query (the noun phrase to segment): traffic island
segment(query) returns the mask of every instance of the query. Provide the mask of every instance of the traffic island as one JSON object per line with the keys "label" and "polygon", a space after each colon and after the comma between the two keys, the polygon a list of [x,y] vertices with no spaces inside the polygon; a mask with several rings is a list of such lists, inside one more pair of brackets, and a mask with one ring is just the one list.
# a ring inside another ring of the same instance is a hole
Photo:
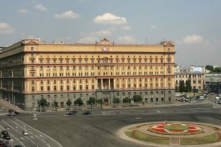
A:
{"label": "traffic island", "polygon": [[118,136],[123,139],[126,140],[140,144],[154,146],[179,146],[194,146],[201,147],[207,145],[205,146],[216,147],[221,146],[221,127],[208,124],[189,122],[151,122],[153,123],[138,124],[127,126],[119,130],[117,133]]}

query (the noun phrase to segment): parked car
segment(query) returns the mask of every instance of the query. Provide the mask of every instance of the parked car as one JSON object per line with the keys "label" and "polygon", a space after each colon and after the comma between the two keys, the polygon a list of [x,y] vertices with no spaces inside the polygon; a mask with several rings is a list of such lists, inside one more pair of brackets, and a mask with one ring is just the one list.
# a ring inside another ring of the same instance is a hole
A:
{"label": "parked car", "polygon": [[16,147],[23,147],[20,145],[15,145],[17,146],[13,146]]}
{"label": "parked car", "polygon": [[28,131],[27,130],[23,130],[25,131],[22,131],[22,134],[25,136],[29,135]]}
{"label": "parked car", "polygon": [[90,111],[86,111],[81,114],[83,115],[91,115],[91,112]]}
{"label": "parked car", "polygon": [[2,138],[8,140],[10,140],[12,138],[8,135],[10,134],[5,134],[5,136],[4,134]]}

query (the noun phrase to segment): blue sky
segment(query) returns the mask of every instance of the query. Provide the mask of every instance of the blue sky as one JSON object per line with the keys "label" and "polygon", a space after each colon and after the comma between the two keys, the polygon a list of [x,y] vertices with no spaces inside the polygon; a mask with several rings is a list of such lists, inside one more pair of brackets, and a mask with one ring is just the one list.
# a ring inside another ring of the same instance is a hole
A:
{"label": "blue sky", "polygon": [[178,65],[185,66],[193,65],[204,66],[208,64],[221,66],[221,16],[221,0],[131,0],[52,0],[38,0],[34,1],[22,0],[17,1],[7,0],[1,0],[0,11],[0,46],[7,46],[26,38],[30,38],[35,37],[47,42],[58,41],[65,41],[65,43],[74,43],[78,42],[85,43],[95,43],[95,41],[99,41],[105,37],[112,42],[123,44],[156,44],[162,41],[175,41],[175,48],[176,52],[175,61]]}

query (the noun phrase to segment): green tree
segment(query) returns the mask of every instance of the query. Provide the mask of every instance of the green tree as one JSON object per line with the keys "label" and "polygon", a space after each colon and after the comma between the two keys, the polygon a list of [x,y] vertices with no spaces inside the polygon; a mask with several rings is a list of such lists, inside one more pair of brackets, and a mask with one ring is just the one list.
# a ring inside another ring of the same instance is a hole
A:
{"label": "green tree", "polygon": [[185,92],[185,88],[184,81],[182,79],[179,83],[179,92]]}
{"label": "green tree", "polygon": [[140,102],[142,101],[142,97],[139,95],[134,95],[133,98],[134,102],[137,102],[135,103]]}
{"label": "green tree", "polygon": [[212,72],[214,71],[214,67],[211,65],[206,65],[205,69],[206,68],[208,71],[209,69],[211,73]]}
{"label": "green tree", "polygon": [[84,105],[83,104],[83,100],[80,98],[78,98],[78,99],[74,101],[74,104],[79,106],[80,109],[80,106]]}
{"label": "green tree", "polygon": [[87,101],[89,105],[90,104],[91,105],[91,109],[92,109],[92,105],[95,104],[95,100],[96,101],[94,97],[89,97],[89,100]]}
{"label": "green tree", "polygon": [[66,103],[66,104],[68,107],[69,110],[72,103],[70,99],[68,99]]}
{"label": "green tree", "polygon": [[120,98],[114,97],[113,102],[113,103],[118,105],[120,102]]}
{"label": "green tree", "polygon": [[55,100],[52,104],[53,108],[54,106],[57,112],[57,108],[60,106],[58,106],[58,102],[56,101]]}
{"label": "green tree", "polygon": [[42,97],[39,101],[38,99],[38,107],[42,107],[43,109],[44,112],[44,107],[47,106],[48,106],[47,100],[43,98]]}
{"label": "green tree", "polygon": [[97,99],[96,102],[101,105],[101,110],[102,108],[102,106],[104,102],[102,98],[101,99]]}
{"label": "green tree", "polygon": [[217,73],[221,73],[221,67],[216,67],[213,72]]}
{"label": "green tree", "polygon": [[131,101],[132,100],[127,97],[126,96],[123,100],[123,103],[130,103]]}
{"label": "green tree", "polygon": [[190,82],[190,80],[186,80],[186,85],[185,89],[187,89],[184,91],[188,92],[192,92],[191,80]]}
{"label": "green tree", "polygon": [[175,86],[175,92],[179,92],[179,86]]}

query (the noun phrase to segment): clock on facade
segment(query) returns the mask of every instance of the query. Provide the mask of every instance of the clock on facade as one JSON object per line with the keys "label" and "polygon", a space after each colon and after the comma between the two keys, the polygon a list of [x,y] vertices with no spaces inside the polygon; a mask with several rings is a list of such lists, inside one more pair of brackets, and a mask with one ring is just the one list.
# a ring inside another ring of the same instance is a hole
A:
{"label": "clock on facade", "polygon": [[103,47],[103,51],[107,51],[107,47]]}

